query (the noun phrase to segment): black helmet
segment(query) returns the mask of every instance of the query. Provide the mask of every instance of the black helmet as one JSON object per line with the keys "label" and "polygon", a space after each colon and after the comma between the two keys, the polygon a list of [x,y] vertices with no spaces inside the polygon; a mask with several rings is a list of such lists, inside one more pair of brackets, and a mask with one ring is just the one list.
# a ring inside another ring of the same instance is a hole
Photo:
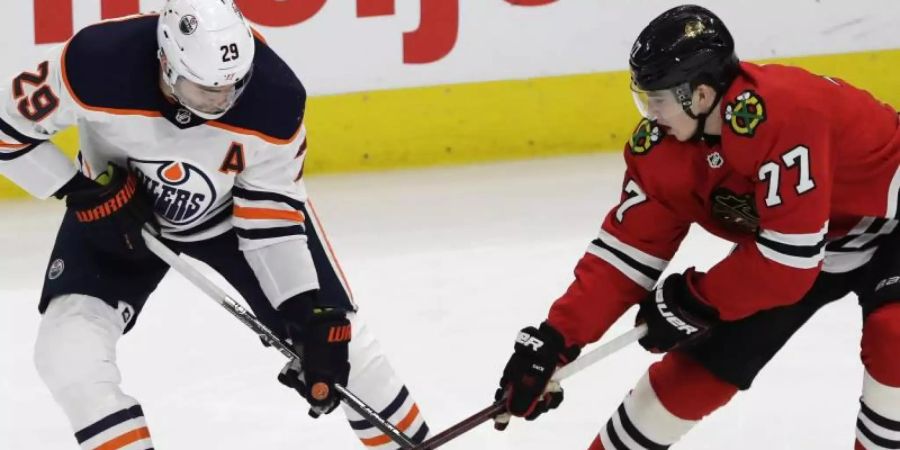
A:
{"label": "black helmet", "polygon": [[667,89],[689,82],[691,90],[700,84],[710,84],[721,96],[739,72],[738,59],[734,50],[734,40],[722,21],[710,11],[702,7],[693,5],[682,5],[666,11],[649,23],[639,35],[633,46],[629,60],[632,73],[632,81],[636,88],[647,91]]}

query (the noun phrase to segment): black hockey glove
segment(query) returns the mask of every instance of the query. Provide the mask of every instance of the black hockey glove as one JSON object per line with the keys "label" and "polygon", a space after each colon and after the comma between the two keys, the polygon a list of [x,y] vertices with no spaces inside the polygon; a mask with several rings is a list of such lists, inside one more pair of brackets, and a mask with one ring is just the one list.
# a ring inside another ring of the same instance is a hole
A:
{"label": "black hockey glove", "polygon": [[[546,322],[542,322],[538,328],[528,327],[521,330],[517,336],[513,354],[506,365],[498,388],[495,394],[495,401],[505,399],[508,413],[517,416],[523,416],[528,420],[534,420],[541,414],[557,407],[563,401],[563,390],[554,384],[553,389],[547,390],[548,384],[557,367],[574,360],[580,354],[580,348],[574,347],[565,348],[563,335]],[[505,424],[497,419],[495,427],[499,429],[505,428]]]}
{"label": "black hockey glove", "polygon": [[146,247],[140,233],[143,226],[148,223],[155,223],[152,208],[140,190],[135,175],[126,169],[110,164],[108,170],[95,181],[89,179],[79,173],[54,195],[58,198],[65,197],[67,207],[73,212],[78,223],[83,227],[85,236],[100,251],[126,257],[139,257],[148,254]]}
{"label": "black hockey glove", "polygon": [[688,285],[687,280],[694,271],[692,267],[683,274],[673,274],[666,278],[662,286],[657,288],[641,301],[636,321],[647,324],[649,333],[638,341],[645,349],[657,353],[690,346],[703,339],[720,320],[716,310],[697,297]]}
{"label": "black hockey glove", "polygon": [[315,292],[308,292],[294,297],[284,302],[279,309],[287,324],[288,335],[297,353],[301,355],[303,361],[302,366],[295,360],[289,361],[278,376],[279,382],[294,389],[310,403],[309,415],[315,418],[332,411],[340,404],[340,398],[334,387],[335,383],[346,386],[350,370],[348,346],[351,339],[351,325],[344,310],[316,308]]}

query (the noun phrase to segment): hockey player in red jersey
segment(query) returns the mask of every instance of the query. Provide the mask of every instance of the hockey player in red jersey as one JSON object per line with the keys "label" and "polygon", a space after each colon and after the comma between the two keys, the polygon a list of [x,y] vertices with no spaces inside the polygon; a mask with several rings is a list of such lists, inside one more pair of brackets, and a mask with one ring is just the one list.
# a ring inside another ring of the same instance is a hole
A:
{"label": "hockey player in red jersey", "polygon": [[[582,346],[598,340],[627,309],[639,304],[637,320],[648,324],[648,333],[639,343],[648,350],[667,353],[638,382],[589,447],[593,450],[658,449],[673,445],[701,419],[727,403],[738,390],[748,389],[756,375],[818,308],[853,291],[858,297],[863,319],[862,358],[865,368],[855,447],[868,450],[900,448],[900,361],[894,350],[900,341],[900,233],[897,229],[900,182],[900,124],[896,110],[840,80],[816,75],[795,67],[739,62],[731,35],[719,18],[704,8],[688,5],[671,9],[653,20],[639,35],[630,55],[634,96],[643,116],[625,149],[626,170],[621,202],[608,213],[599,234],[575,268],[575,282],[551,307],[546,322],[523,329],[501,379],[496,398],[505,398],[510,413],[532,419],[561,403],[562,392],[543,393],[555,368],[577,357]],[[734,251],[705,273],[691,269],[656,283],[693,222],[736,245]]]}
{"label": "hockey player in red jersey", "polygon": [[[232,284],[261,320],[283,338],[288,338],[303,356],[303,368],[288,364],[277,378],[307,399],[313,415],[328,413],[340,405],[333,385],[342,384],[416,441],[422,441],[429,430],[411,394],[394,372],[370,330],[360,320],[349,289],[308,200],[302,172],[307,149],[305,118],[306,91],[294,72],[250,27],[233,0],[168,0],[160,13],[102,22],[83,29],[48,58],[0,86],[0,172],[37,198],[65,198],[67,207],[49,263],[38,310],[43,314],[34,353],[38,372],[68,418],[80,446],[85,449],[152,449],[152,437],[139,402],[120,390],[121,375],[116,364],[116,342],[135,325],[146,301],[169,268],[145,248],[139,232],[145,223],[155,223],[164,244],[208,264]],[[393,442],[350,408],[344,408],[351,426],[365,447],[375,449],[397,448]],[[73,124],[79,127],[80,151],[75,165],[48,138]]]}

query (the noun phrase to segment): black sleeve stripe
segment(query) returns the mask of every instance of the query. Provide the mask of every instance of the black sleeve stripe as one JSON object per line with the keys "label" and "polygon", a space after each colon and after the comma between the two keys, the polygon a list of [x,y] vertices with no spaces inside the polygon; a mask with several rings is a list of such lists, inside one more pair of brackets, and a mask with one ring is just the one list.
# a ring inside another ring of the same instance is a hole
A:
{"label": "black sleeve stripe", "polygon": [[[832,241],[827,243],[826,248],[827,251],[838,251],[843,252],[847,251],[843,247],[848,243],[860,235],[848,235]],[[871,241],[869,244],[859,248],[852,249],[853,252],[865,250],[873,246]]]}
{"label": "black sleeve stripe", "polygon": [[889,219],[877,217],[873,219],[872,223],[869,226],[864,232],[864,234],[881,234],[882,229],[889,221]]}
{"label": "black sleeve stripe", "polygon": [[1,119],[0,120],[0,131],[9,136],[24,144],[31,144],[36,145],[44,142],[47,140],[36,139],[21,133],[11,125]]}
{"label": "black sleeve stripe", "polygon": [[15,159],[24,155],[31,151],[39,145],[39,144],[30,144],[25,148],[18,150],[10,152],[0,152],[0,161],[9,161]]}
{"label": "black sleeve stripe", "polygon": [[889,219],[873,217],[863,217],[857,225],[846,235],[837,239],[827,242],[825,247],[827,252],[836,253],[857,253],[865,251],[878,246],[884,241],[887,236],[895,235],[898,229],[898,221],[894,219]]}
{"label": "black sleeve stripe", "polygon": [[284,203],[299,211],[304,207],[304,203],[290,197],[280,194],[269,192],[257,191],[240,188],[235,186],[232,190],[233,197],[249,201],[272,201]]}
{"label": "black sleeve stripe", "polygon": [[658,280],[662,272],[651,267],[643,264],[632,258],[623,252],[607,244],[599,238],[592,241],[593,244],[610,252],[611,253],[623,262],[652,280]]}
{"label": "black sleeve stripe", "polygon": [[861,235],[852,235],[843,237],[834,241],[828,242],[825,247],[827,252],[838,253],[859,253],[881,245],[890,235],[877,235],[863,245],[850,248],[846,247],[847,244],[860,236]]}
{"label": "black sleeve stripe", "polygon": [[791,245],[767,239],[759,235],[756,238],[757,243],[766,247],[776,252],[786,255],[803,258],[811,258],[819,255],[825,244],[825,240],[823,239],[817,244],[809,246],[805,246]]}
{"label": "black sleeve stripe", "polygon": [[235,228],[237,234],[240,238],[254,240],[274,238],[305,234],[305,228],[301,225],[295,225],[293,226],[271,228],[247,229],[236,227]]}

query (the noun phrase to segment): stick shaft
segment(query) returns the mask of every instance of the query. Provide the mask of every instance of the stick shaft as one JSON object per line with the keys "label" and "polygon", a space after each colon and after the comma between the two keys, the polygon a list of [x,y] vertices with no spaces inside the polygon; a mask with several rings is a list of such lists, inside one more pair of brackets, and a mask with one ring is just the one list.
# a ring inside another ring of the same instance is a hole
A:
{"label": "stick shaft", "polygon": [[[302,360],[294,349],[277,336],[244,307],[233,299],[223,290],[200,272],[187,261],[179,256],[145,229],[142,234],[148,248],[161,259],[186,278],[254,332],[262,339],[289,359]],[[416,446],[411,440],[392,424],[378,415],[376,411],[345,387],[340,385],[335,385],[335,390],[341,395],[341,400],[362,416],[374,426],[384,433],[405,449],[411,449]]]}
{"label": "stick shaft", "polygon": [[[579,372],[645,336],[648,328],[643,324],[603,344],[556,371],[550,382],[558,382]],[[464,434],[492,418],[505,412],[505,404],[501,401],[495,403],[488,407],[461,421],[417,446],[414,450],[432,450]]]}
{"label": "stick shaft", "polygon": [[432,437],[415,448],[415,450],[432,450],[437,448],[496,416],[504,412],[505,408],[504,402],[500,401],[495,403]]}
{"label": "stick shaft", "polygon": [[642,324],[620,335],[606,343],[585,354],[557,370],[553,375],[552,380],[557,381],[561,381],[579,372],[614,353],[635,342],[647,334],[647,326]]}

